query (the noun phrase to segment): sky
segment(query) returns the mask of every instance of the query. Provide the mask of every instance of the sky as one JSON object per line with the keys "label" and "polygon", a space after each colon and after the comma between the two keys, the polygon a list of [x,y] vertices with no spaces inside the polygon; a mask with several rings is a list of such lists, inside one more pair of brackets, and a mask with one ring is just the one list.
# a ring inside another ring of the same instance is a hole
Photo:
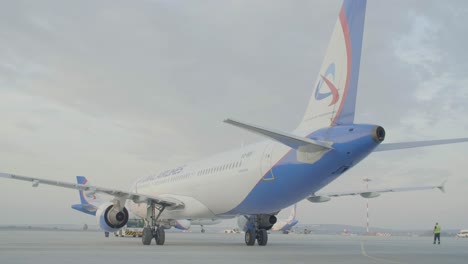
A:
{"label": "sky", "polygon": [[[100,1],[0,1],[0,172],[74,182],[76,175],[85,175],[94,185],[125,189],[137,177],[148,175],[166,167],[180,164],[261,140],[258,136],[223,123],[227,117],[286,131],[292,131],[301,119],[311,94],[341,4],[339,0],[306,1],[254,0],[219,1],[215,0],[183,1],[178,0]],[[370,0],[367,6],[355,122],[382,125],[386,130],[386,142],[392,142],[467,137],[468,125],[468,60],[466,26],[468,22],[468,2],[462,1]],[[323,191],[359,190],[364,188],[363,178],[371,178],[370,188],[413,186],[438,184],[447,179],[445,195],[437,190],[389,194],[369,201],[371,226],[405,229],[431,229],[436,221],[444,228],[468,229],[468,176],[464,167],[468,149],[468,143],[409,150],[375,153],[328,186]],[[0,224],[18,224],[95,223],[93,217],[72,210],[69,205],[80,202],[77,191],[42,185],[37,189],[24,182],[0,179]],[[298,206],[298,217],[301,223],[366,225],[366,200],[360,197],[346,197],[318,205],[303,200]],[[286,218],[290,210],[284,210],[279,216]]]}

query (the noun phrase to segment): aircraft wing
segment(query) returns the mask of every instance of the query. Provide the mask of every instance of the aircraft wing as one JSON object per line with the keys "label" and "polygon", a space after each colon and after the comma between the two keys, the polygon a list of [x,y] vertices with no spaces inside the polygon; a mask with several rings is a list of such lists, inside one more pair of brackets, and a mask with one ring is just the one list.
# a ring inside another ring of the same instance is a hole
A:
{"label": "aircraft wing", "polygon": [[463,142],[467,142],[468,138],[458,138],[454,139],[433,140],[425,141],[404,142],[396,143],[385,143],[381,144],[374,149],[374,152],[386,151],[402,149],[414,148],[421,147],[437,145],[450,144]]}
{"label": "aircraft wing", "polygon": [[181,201],[175,199],[171,199],[167,197],[150,196],[148,195],[119,190],[115,189],[100,187],[86,184],[86,185],[81,184],[64,182],[31,177],[5,173],[0,173],[0,178],[7,178],[31,182],[33,187],[37,187],[39,184],[43,184],[73,189],[79,190],[83,190],[89,193],[102,193],[106,194],[122,199],[126,199],[131,200],[136,203],[146,203],[150,201],[156,204],[172,208],[177,208],[185,206]]}
{"label": "aircraft wing", "polygon": [[445,193],[445,182],[439,185],[428,186],[410,187],[389,188],[375,189],[371,189],[359,191],[343,192],[337,192],[323,193],[319,192],[312,195],[306,198],[308,200],[314,203],[318,203],[330,201],[332,197],[350,196],[359,195],[365,198],[374,198],[380,196],[380,194],[390,192],[416,191],[422,190],[438,189]]}

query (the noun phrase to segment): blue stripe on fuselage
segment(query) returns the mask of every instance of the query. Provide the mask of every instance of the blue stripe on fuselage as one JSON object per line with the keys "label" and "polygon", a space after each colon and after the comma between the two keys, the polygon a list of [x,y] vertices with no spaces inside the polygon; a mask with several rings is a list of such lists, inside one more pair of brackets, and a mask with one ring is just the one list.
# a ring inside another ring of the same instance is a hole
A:
{"label": "blue stripe on fuselage", "polygon": [[299,162],[297,158],[297,151],[291,150],[275,165],[265,175],[272,173],[276,179],[267,181],[261,179],[240,204],[222,215],[255,214],[268,214],[277,212],[280,210],[304,199],[308,196],[324,187],[339,176],[345,171],[355,165],[369,154],[379,144],[372,139],[371,133],[375,129],[376,125],[351,125],[347,126],[340,126],[323,129],[316,131],[307,137],[313,139],[325,140],[334,142],[333,149],[325,153],[319,160],[312,164]]}

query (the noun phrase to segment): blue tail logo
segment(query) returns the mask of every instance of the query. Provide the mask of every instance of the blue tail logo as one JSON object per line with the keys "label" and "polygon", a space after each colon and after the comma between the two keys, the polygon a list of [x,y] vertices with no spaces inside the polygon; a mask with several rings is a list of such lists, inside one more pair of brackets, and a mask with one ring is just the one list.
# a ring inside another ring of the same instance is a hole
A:
{"label": "blue tail logo", "polygon": [[[318,83],[316,89],[315,94],[315,98],[318,100],[322,100],[330,96],[330,95],[334,95],[333,96],[332,100],[328,106],[329,106],[333,105],[337,103],[339,99],[339,94],[338,90],[334,84],[330,81],[329,76],[331,76],[334,81],[335,77],[335,64],[331,63],[326,70],[324,75],[320,75],[321,79]],[[323,86],[324,82],[325,83],[330,91],[331,92],[326,92],[322,93],[321,90]]]}

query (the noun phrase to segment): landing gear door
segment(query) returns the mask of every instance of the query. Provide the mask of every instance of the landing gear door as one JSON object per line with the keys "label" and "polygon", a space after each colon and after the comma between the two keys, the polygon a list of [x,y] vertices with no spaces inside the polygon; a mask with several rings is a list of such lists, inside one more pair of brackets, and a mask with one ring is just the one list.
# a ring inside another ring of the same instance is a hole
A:
{"label": "landing gear door", "polygon": [[272,167],[272,163],[271,163],[274,145],[274,144],[275,143],[271,142],[265,147],[265,149],[262,156],[261,163],[261,172],[263,176],[263,180],[266,181],[270,181],[275,180],[275,179]]}

